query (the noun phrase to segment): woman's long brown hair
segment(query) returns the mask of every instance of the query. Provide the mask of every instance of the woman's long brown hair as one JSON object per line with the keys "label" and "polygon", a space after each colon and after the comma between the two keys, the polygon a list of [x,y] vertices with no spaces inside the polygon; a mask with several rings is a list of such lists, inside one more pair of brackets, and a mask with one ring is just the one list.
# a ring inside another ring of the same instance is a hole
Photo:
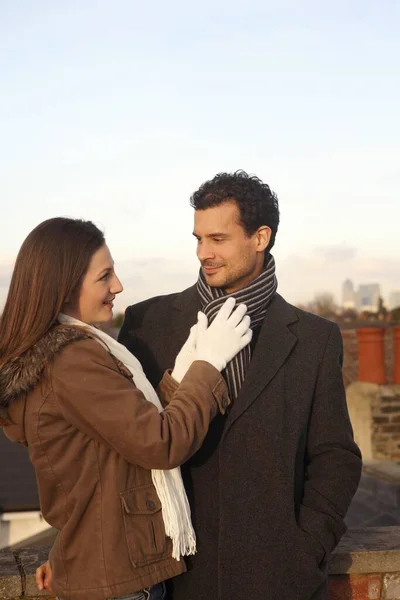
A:
{"label": "woman's long brown hair", "polygon": [[[55,323],[59,313],[66,302],[75,300],[79,293],[81,283],[93,255],[105,242],[104,235],[92,222],[76,219],[59,217],[47,220],[38,225],[27,237],[23,243],[17,257],[4,309],[0,319],[0,371],[6,363],[25,352],[40,340]],[[0,423],[7,415],[7,407],[0,396]]]}

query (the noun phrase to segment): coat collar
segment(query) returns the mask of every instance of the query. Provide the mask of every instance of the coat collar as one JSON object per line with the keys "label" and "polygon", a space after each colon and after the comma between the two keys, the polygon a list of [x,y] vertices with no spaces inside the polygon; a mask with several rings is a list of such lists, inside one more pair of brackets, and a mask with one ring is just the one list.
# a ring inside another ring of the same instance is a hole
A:
{"label": "coat collar", "polygon": [[176,313],[174,320],[174,338],[178,343],[179,347],[186,339],[189,334],[190,328],[197,322],[197,314],[201,309],[201,304],[199,295],[197,291],[197,285],[196,284],[176,295],[172,303],[172,306]]}
{"label": "coat collar", "polygon": [[197,315],[197,310],[201,310],[201,304],[199,295],[197,289],[197,284],[195,284],[178,294],[177,294],[173,302],[173,306],[175,309],[185,313],[188,313],[192,315],[195,310]]}
{"label": "coat collar", "polygon": [[74,327],[68,327],[59,325],[52,328],[33,346],[21,355],[11,360],[5,364],[1,371],[0,378],[0,395],[4,404],[8,404],[13,400],[23,394],[27,393],[35,387],[39,382],[42,376],[45,367],[53,362],[55,356],[67,345],[73,342],[90,337],[84,330]]}

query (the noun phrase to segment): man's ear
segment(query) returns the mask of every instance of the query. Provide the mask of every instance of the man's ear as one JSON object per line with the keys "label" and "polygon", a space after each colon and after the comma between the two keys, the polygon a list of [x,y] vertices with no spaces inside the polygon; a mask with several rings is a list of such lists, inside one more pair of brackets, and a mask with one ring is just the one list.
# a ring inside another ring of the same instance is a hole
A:
{"label": "man's ear", "polygon": [[256,247],[257,252],[261,252],[265,251],[269,244],[272,233],[272,231],[270,227],[266,226],[261,226],[256,232],[256,237],[257,249]]}

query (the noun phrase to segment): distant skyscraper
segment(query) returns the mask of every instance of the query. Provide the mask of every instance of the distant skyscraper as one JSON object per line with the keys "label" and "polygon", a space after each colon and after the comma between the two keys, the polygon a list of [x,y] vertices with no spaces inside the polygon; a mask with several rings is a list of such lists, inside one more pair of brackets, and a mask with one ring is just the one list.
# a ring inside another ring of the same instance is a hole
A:
{"label": "distant skyscraper", "polygon": [[356,307],[358,312],[364,312],[362,311],[373,312],[377,312],[379,308],[380,290],[379,284],[366,284],[359,286],[356,297]]}
{"label": "distant skyscraper", "polygon": [[389,299],[389,307],[388,305],[389,310],[392,310],[396,308],[400,307],[400,290],[395,290],[390,294]]}
{"label": "distant skyscraper", "polygon": [[356,302],[354,289],[353,282],[349,279],[343,282],[342,291],[342,305],[344,310],[354,310],[356,306]]}

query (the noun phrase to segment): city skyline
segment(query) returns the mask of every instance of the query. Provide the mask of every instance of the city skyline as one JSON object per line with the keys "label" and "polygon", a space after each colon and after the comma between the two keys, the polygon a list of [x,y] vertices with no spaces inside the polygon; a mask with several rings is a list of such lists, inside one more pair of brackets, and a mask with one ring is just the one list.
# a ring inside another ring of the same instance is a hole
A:
{"label": "city skyline", "polygon": [[382,295],[379,282],[369,282],[365,281],[358,283],[357,290],[351,278],[347,278],[342,285],[342,294],[340,306],[345,310],[355,310],[359,312],[365,311],[370,312],[378,312],[381,299],[384,306],[389,310],[400,307],[400,290],[391,290],[386,298],[383,294]]}
{"label": "city skyline", "polygon": [[342,291],[342,306],[344,310],[354,310],[358,312],[378,312],[381,301],[384,301],[381,292],[379,283],[368,283],[364,282],[359,284],[356,290],[351,279],[347,279],[343,284]]}

